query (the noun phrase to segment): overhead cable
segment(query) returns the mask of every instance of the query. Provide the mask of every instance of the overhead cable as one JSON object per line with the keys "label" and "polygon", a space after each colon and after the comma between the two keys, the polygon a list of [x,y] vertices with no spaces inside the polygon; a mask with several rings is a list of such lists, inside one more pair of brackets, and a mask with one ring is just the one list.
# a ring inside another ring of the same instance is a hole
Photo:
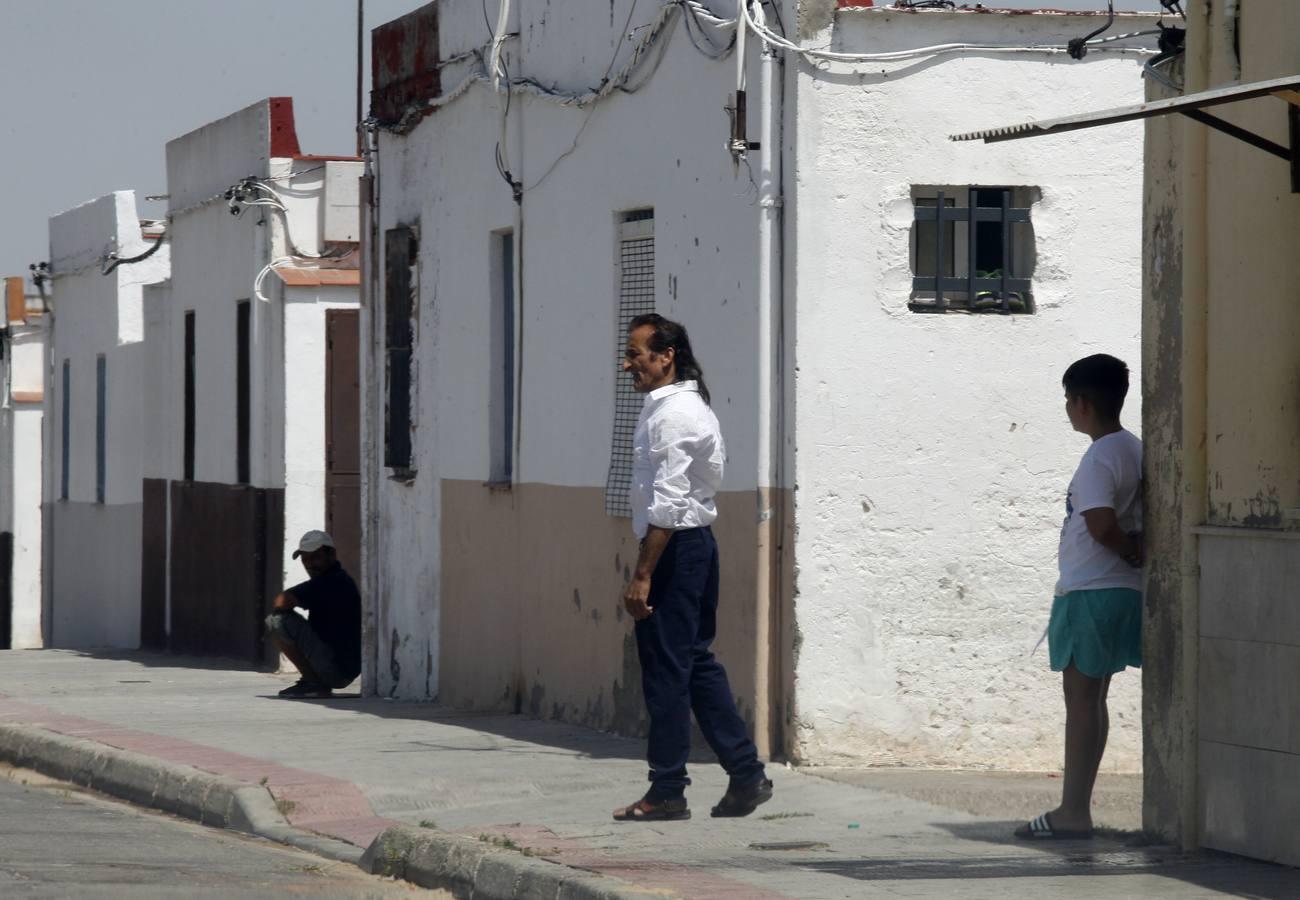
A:
{"label": "overhead cable", "polygon": [[[1017,54],[1022,53],[1063,54],[1068,52],[1065,48],[1047,45],[1017,45],[956,43],[928,46],[896,51],[869,53],[845,53],[801,46],[777,34],[767,27],[761,4],[751,5],[752,0],[738,0],[740,12],[749,28],[762,40],[770,45],[795,53],[809,60],[847,63],[898,62],[922,57],[965,52],[1000,53]],[[1156,52],[1145,48],[1098,46],[1098,50],[1111,52],[1151,54]]]}

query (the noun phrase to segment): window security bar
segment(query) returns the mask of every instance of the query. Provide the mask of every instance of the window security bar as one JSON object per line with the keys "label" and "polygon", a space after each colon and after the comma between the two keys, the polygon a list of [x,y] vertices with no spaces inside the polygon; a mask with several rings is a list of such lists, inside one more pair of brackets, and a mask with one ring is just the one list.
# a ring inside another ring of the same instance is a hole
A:
{"label": "window security bar", "polygon": [[[1012,224],[1030,224],[1030,209],[1011,207],[1011,190],[1000,190],[1000,207],[978,206],[978,188],[970,188],[967,207],[946,206],[944,191],[937,192],[936,206],[915,206],[914,213],[917,222],[936,222],[935,276],[913,276],[913,291],[931,291],[936,295],[933,303],[913,304],[915,310],[942,312],[950,308],[945,293],[965,292],[968,298],[966,308],[975,310],[977,297],[982,293],[997,292],[1000,312],[1011,313],[1010,301],[1013,294],[1028,295],[1031,289],[1030,279],[1011,276],[1013,260]],[[997,277],[980,276],[977,264],[977,224],[981,222],[995,222],[1001,225],[1001,266]],[[966,276],[948,276],[943,274],[943,262],[947,250],[943,222],[966,223],[968,227],[968,266]]]}

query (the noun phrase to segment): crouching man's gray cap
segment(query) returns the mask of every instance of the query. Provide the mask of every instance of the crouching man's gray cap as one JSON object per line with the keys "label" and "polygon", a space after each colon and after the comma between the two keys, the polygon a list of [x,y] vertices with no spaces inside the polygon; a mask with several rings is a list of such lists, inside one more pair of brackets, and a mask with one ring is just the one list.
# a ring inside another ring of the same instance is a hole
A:
{"label": "crouching man's gray cap", "polygon": [[309,530],[301,537],[298,548],[292,555],[295,560],[302,554],[316,551],[324,547],[335,548],[334,542],[329,534],[320,530]]}

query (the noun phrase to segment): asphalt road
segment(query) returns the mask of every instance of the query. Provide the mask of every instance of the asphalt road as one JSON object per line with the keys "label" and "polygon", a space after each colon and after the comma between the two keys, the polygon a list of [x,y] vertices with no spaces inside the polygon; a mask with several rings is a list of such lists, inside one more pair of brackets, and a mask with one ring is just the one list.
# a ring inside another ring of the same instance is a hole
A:
{"label": "asphalt road", "polygon": [[368,876],[352,865],[321,858],[304,852],[130,806],[23,771],[0,767],[0,898],[172,898],[181,897],[266,898],[292,896],[340,898],[445,897],[450,895],[419,890],[405,884]]}

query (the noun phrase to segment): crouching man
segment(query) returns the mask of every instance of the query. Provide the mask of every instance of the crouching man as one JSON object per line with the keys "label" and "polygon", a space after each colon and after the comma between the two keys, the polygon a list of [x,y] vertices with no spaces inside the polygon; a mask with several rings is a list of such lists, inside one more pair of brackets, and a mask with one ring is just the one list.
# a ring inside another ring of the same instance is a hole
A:
{"label": "crouching man", "polygon": [[[338,561],[332,538],[325,531],[313,530],[304,534],[293,557],[300,559],[309,576],[308,580],[285,590],[274,599],[272,613],[265,619],[269,635],[279,649],[301,673],[297,683],[279,692],[279,696],[287,698],[317,699],[331,697],[333,689],[345,687],[360,674],[361,603],[357,586]],[[309,618],[301,615],[296,608],[307,610]]]}

